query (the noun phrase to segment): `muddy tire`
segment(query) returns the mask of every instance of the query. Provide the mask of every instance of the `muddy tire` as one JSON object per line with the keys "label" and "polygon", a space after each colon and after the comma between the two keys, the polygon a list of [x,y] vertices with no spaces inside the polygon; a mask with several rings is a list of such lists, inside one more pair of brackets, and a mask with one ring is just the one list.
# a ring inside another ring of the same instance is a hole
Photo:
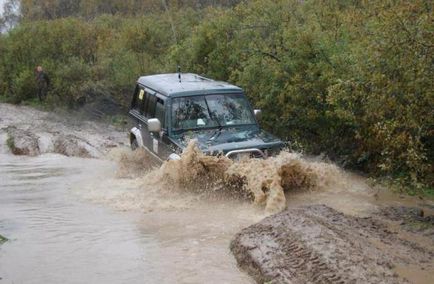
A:
{"label": "muddy tire", "polygon": [[139,146],[137,140],[135,139],[134,138],[131,142],[131,150],[133,151],[137,149],[138,149]]}

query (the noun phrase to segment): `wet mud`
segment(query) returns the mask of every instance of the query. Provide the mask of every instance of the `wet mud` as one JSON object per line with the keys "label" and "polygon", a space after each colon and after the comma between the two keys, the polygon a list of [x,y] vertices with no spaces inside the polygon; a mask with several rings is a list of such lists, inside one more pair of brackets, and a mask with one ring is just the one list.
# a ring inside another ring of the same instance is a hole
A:
{"label": "wet mud", "polygon": [[[397,232],[384,218],[364,217],[356,217],[344,214],[324,205],[312,205],[299,208],[289,209],[267,218],[256,224],[244,229],[234,237],[230,247],[240,267],[253,277],[259,283],[415,283],[424,283],[419,281],[425,276],[430,275],[434,272],[434,251],[433,246],[423,245]],[[400,271],[402,267],[413,268],[414,278],[407,279]]]}
{"label": "wet mud", "polygon": [[418,207],[393,206],[380,209],[377,216],[381,217],[390,221],[396,222],[397,225],[402,229],[409,232],[428,237],[434,243],[434,208]]}
{"label": "wet mud", "polygon": [[28,107],[5,104],[0,104],[0,132],[1,144],[7,147],[7,149],[2,149],[2,153],[8,151],[16,155],[22,155],[35,156],[46,153],[56,153],[68,156],[91,158],[102,158],[110,149],[124,144],[126,134],[118,131],[109,125],[83,120],[71,114],[66,114],[62,115],[40,111]]}

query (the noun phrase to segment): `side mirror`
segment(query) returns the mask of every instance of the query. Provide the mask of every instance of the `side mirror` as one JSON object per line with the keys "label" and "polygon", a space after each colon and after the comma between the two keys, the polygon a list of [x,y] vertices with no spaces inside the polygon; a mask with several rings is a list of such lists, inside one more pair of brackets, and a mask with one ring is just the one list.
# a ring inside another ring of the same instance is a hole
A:
{"label": "side mirror", "polygon": [[161,130],[161,123],[158,118],[151,118],[153,119],[148,119],[148,128],[149,132],[160,132]]}
{"label": "side mirror", "polygon": [[260,120],[262,115],[262,113],[260,109],[254,109],[254,114],[257,120]]}

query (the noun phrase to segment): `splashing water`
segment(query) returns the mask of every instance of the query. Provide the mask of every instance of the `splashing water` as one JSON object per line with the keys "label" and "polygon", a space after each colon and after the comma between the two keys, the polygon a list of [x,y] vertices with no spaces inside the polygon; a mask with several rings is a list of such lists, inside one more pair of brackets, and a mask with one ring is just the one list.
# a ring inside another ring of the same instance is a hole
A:
{"label": "splashing water", "polygon": [[111,158],[118,162],[118,168],[116,172],[116,177],[121,178],[133,178],[142,176],[146,174],[150,170],[159,166],[159,162],[152,156],[147,153],[145,149],[140,148],[135,151],[129,151],[131,150],[123,151],[111,152]]}
{"label": "splashing water", "polygon": [[207,156],[200,151],[193,139],[182,154],[180,160],[173,160],[165,162],[161,167],[146,174],[145,180],[159,186],[161,188],[179,191],[208,192],[229,191],[245,196],[249,196],[255,204],[265,207],[266,213],[273,213],[283,210],[286,206],[285,191],[301,189],[307,189],[311,190],[320,189],[335,183],[342,178],[340,169],[332,164],[304,159],[300,154],[283,151],[278,156],[265,159],[247,159],[239,161],[234,161],[224,156]]}

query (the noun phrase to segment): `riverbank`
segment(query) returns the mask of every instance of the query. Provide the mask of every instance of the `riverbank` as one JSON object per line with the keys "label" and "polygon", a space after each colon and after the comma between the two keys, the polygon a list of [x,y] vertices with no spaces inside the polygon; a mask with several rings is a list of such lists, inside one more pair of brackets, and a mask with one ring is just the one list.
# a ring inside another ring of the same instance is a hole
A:
{"label": "riverbank", "polygon": [[92,158],[100,158],[113,148],[124,145],[128,142],[127,133],[118,131],[115,127],[109,124],[86,120],[76,117],[72,114],[58,114],[35,109],[27,106],[19,106],[8,104],[0,104],[0,112],[2,115],[0,119],[0,136],[3,145],[7,145],[9,151],[16,155],[24,155],[35,156],[46,153],[56,153],[69,156]]}

